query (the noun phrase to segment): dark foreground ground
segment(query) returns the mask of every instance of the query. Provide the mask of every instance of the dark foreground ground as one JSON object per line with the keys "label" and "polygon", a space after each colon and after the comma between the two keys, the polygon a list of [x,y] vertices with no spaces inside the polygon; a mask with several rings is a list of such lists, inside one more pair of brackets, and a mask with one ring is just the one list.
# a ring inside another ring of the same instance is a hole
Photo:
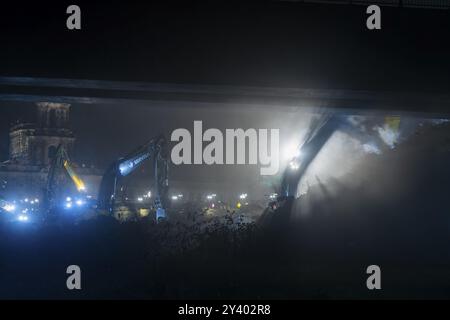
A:
{"label": "dark foreground ground", "polygon": [[[382,156],[370,158],[348,178],[317,186],[295,203],[293,212],[266,212],[260,223],[231,228],[222,223],[200,231],[199,226],[189,227],[173,223],[156,225],[149,221],[123,223],[104,217],[82,222],[77,225],[34,228],[29,225],[1,224],[0,236],[0,298],[147,298],[151,299],[242,298],[321,298],[325,299],[346,298],[450,298],[450,138],[448,125],[414,137],[397,149]],[[82,291],[70,291],[66,289],[66,267],[73,264],[80,265],[82,272]],[[372,264],[380,265],[382,273],[382,291],[369,291],[366,287],[366,267]]]}

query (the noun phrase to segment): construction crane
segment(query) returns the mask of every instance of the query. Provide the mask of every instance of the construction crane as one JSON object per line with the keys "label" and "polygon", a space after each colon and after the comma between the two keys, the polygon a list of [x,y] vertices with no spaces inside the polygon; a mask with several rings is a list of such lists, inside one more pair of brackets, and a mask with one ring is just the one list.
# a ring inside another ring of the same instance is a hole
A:
{"label": "construction crane", "polygon": [[67,152],[64,145],[60,144],[57,148],[54,156],[51,161],[47,178],[47,183],[45,192],[44,197],[44,207],[47,213],[51,212],[57,205],[57,202],[61,200],[58,196],[60,185],[61,187],[61,178],[66,175],[70,178],[79,193],[85,192],[86,188],[85,184],[81,178],[77,175],[72,166]]}
{"label": "construction crane", "polygon": [[130,174],[143,164],[145,160],[152,158],[155,178],[153,194],[155,198],[154,203],[156,210],[156,217],[157,221],[166,217],[166,209],[168,189],[168,162],[165,147],[167,142],[162,134],[151,139],[144,144],[140,146],[126,156],[115,161],[111,164],[103,176],[100,187],[97,205],[98,209],[106,211],[113,215],[116,202],[121,201],[118,195],[122,182],[122,178]]}

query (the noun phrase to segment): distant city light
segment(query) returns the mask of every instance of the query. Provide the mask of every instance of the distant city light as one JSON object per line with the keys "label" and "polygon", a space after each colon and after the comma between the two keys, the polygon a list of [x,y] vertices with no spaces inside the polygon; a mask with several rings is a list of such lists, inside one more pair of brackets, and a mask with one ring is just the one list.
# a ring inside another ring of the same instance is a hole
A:
{"label": "distant city light", "polygon": [[246,199],[247,198],[247,194],[245,193],[242,194],[238,197],[241,199]]}
{"label": "distant city light", "polygon": [[178,196],[174,195],[176,196],[172,196],[172,200],[176,200],[174,201],[178,200]]}
{"label": "distant city light", "polygon": [[214,199],[216,196],[216,194],[209,194],[208,196],[207,194],[207,199],[210,200]]}
{"label": "distant city light", "polygon": [[137,201],[142,202],[143,200],[143,198],[142,197],[138,197],[137,200]]}

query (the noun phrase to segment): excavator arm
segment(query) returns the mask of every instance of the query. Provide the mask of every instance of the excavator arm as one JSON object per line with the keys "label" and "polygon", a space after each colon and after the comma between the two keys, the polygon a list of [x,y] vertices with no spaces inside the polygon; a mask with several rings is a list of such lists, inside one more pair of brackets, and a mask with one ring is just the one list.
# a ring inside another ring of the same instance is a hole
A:
{"label": "excavator arm", "polygon": [[82,179],[76,174],[69,161],[67,160],[65,160],[63,165],[66,171],[72,180],[76,187],[78,191],[85,191],[86,189],[85,185]]}
{"label": "excavator arm", "polygon": [[132,173],[144,163],[148,159],[152,158],[155,177],[154,188],[153,192],[155,197],[155,206],[157,210],[157,218],[161,217],[165,217],[165,210],[167,202],[168,182],[168,162],[165,148],[166,142],[165,137],[161,135],[151,139],[124,157],[119,159],[111,164],[103,176],[99,192],[97,208],[101,210],[105,210],[112,214],[117,199],[118,189],[122,178]]}
{"label": "excavator arm", "polygon": [[61,143],[57,148],[54,156],[51,161],[47,178],[47,182],[45,196],[44,201],[47,211],[49,211],[55,207],[55,203],[57,200],[57,192],[59,184],[59,180],[61,173],[66,174],[71,180],[76,188],[78,192],[84,192],[86,189],[85,183],[83,181],[76,173],[72,166],[68,155],[66,150]]}
{"label": "excavator arm", "polygon": [[[299,183],[309,167],[323,147],[331,137],[335,131],[341,131],[347,133],[364,144],[369,144],[377,147],[387,143],[381,140],[378,134],[374,134],[373,131],[367,132],[351,121],[347,115],[332,114],[325,114],[312,122],[304,141],[302,145],[298,147],[298,154],[289,163],[283,173],[277,201],[272,201],[269,205],[272,207],[279,207],[279,203],[285,202],[290,203],[297,197]],[[400,124],[400,117],[396,116],[386,116],[376,120],[377,126],[386,128],[392,132],[397,132]],[[375,123],[370,126],[373,127]]]}

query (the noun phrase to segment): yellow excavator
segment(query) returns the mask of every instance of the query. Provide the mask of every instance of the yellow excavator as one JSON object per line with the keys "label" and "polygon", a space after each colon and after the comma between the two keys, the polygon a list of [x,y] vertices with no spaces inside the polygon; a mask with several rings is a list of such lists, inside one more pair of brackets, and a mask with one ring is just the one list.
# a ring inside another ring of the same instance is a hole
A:
{"label": "yellow excavator", "polygon": [[78,193],[83,194],[86,190],[86,186],[82,179],[78,176],[72,166],[67,152],[64,146],[61,143],[57,148],[54,156],[51,160],[50,166],[47,178],[47,183],[44,198],[44,208],[47,214],[52,212],[62,201],[61,196],[61,189],[65,187],[64,177],[69,177],[76,189]]}

